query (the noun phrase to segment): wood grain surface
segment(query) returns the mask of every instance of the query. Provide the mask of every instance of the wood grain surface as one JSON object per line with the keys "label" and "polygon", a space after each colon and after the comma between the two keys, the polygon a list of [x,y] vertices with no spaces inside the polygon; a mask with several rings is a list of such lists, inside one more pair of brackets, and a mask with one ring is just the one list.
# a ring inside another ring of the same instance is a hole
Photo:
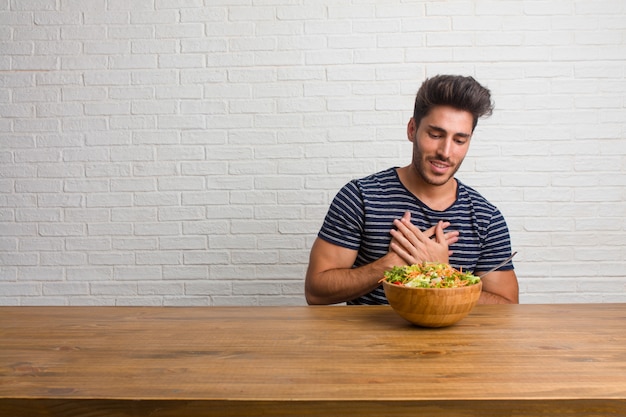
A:
{"label": "wood grain surface", "polygon": [[388,306],[241,307],[0,307],[0,416],[13,416],[236,416],[269,415],[286,416],[341,415],[548,416],[626,416],[626,304],[557,304],[553,305],[478,305],[466,318],[451,327],[432,329],[411,326]]}

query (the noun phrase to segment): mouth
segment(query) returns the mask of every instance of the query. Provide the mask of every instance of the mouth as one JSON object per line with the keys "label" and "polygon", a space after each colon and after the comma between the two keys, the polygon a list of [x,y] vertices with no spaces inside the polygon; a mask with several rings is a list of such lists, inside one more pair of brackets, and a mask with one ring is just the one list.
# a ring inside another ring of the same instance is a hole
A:
{"label": "mouth", "polygon": [[440,160],[430,160],[430,165],[432,169],[435,174],[444,174],[449,170],[451,166],[450,164]]}

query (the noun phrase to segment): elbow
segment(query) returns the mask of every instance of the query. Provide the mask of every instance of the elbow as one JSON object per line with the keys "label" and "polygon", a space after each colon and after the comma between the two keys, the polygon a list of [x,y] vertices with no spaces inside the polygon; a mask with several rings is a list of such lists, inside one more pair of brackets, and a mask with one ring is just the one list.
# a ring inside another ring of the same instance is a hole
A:
{"label": "elbow", "polygon": [[327,300],[320,293],[319,282],[316,286],[316,281],[313,275],[309,269],[305,278],[304,291],[305,299],[308,305],[324,305],[329,304]]}
{"label": "elbow", "polygon": [[309,296],[305,296],[306,301],[308,306],[319,305],[324,305],[321,302],[313,297]]}
{"label": "elbow", "polygon": [[329,305],[334,303],[332,297],[323,287],[319,285],[315,285],[314,279],[313,281],[309,276],[305,281],[304,292],[305,298],[308,305]]}
{"label": "elbow", "polygon": [[309,288],[305,288],[305,298],[308,305],[327,305],[328,303],[327,301],[313,293]]}

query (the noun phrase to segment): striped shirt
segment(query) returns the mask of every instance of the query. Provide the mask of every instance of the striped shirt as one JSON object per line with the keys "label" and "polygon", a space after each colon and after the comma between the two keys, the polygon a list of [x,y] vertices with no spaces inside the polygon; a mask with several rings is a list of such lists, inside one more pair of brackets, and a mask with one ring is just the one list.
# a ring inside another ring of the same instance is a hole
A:
{"label": "striped shirt", "polygon": [[[421,230],[426,230],[440,221],[447,221],[451,224],[446,230],[459,232],[459,241],[449,246],[453,253],[448,261],[454,268],[477,272],[489,270],[510,255],[511,249],[509,230],[504,218],[499,210],[476,191],[457,180],[457,199],[448,209],[441,211],[430,209],[403,186],[397,174],[396,168],[390,168],[378,173],[348,183],[337,193],[328,211],[318,236],[322,239],[335,245],[358,251],[353,268],[371,263],[388,253],[391,239],[390,231],[393,227],[393,220],[401,218],[406,211],[410,211],[412,223]],[[380,285],[372,292],[347,303],[349,304],[388,304],[383,289]],[[499,270],[512,270],[514,263],[510,262]]]}

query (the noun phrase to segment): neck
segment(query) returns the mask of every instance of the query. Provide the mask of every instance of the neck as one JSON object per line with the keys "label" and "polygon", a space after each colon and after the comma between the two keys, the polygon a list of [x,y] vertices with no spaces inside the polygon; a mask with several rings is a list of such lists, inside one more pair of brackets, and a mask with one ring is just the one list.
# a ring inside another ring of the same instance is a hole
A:
{"label": "neck", "polygon": [[456,179],[452,178],[445,183],[440,185],[434,185],[426,182],[418,173],[413,164],[397,169],[400,180],[405,187],[417,198],[432,209],[442,211],[448,208],[456,201],[457,183]]}

